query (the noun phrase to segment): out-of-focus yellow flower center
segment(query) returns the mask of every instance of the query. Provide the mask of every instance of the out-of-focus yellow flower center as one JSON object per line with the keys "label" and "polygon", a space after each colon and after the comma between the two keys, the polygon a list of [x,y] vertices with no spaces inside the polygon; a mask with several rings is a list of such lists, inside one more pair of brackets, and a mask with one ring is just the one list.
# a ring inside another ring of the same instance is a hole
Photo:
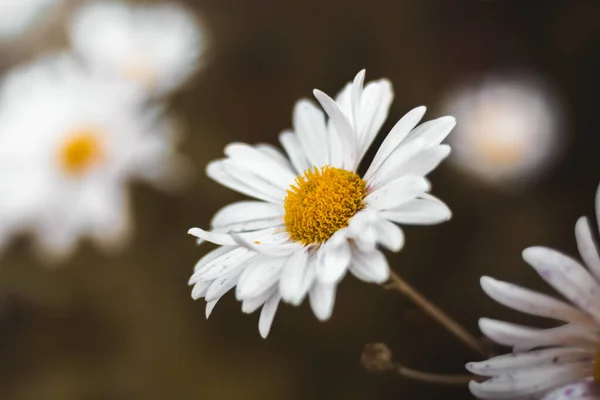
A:
{"label": "out-of-focus yellow flower center", "polygon": [[141,59],[135,59],[125,64],[121,71],[121,75],[127,80],[135,82],[140,84],[149,89],[152,89],[156,86],[158,78],[157,73],[154,68],[151,67],[149,63],[145,62]]}
{"label": "out-of-focus yellow flower center", "polygon": [[477,137],[476,142],[485,158],[495,164],[505,166],[512,165],[520,161],[524,156],[524,147],[516,143],[503,143],[493,138]]}
{"label": "out-of-focus yellow flower center", "polygon": [[61,168],[69,175],[80,175],[86,172],[97,163],[101,161],[104,156],[99,132],[91,129],[84,129],[73,132],[62,145],[59,150],[59,160]]}
{"label": "out-of-focus yellow flower center", "polygon": [[291,238],[305,245],[322,243],[328,240],[335,232],[344,227],[348,226],[349,221],[358,211],[364,207],[363,200],[366,193],[366,183],[356,173],[333,167],[326,166],[319,169],[315,167],[298,176],[288,191],[284,201],[285,215],[285,223]]}
{"label": "out-of-focus yellow flower center", "polygon": [[598,348],[596,353],[596,357],[594,363],[593,377],[596,382],[600,382],[600,348]]}

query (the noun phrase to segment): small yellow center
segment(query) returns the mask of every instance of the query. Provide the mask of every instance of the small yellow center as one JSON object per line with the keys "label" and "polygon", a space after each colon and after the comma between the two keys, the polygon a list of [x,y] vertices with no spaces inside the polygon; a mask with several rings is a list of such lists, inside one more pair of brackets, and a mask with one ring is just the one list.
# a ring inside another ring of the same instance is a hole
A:
{"label": "small yellow center", "polygon": [[58,157],[60,165],[64,172],[70,175],[80,175],[86,172],[103,158],[103,151],[99,135],[95,130],[79,130],[72,133],[59,149]]}
{"label": "small yellow center", "polygon": [[285,215],[285,224],[291,238],[305,245],[322,243],[326,241],[338,230],[347,226],[351,217],[364,207],[363,200],[366,194],[366,184],[356,173],[341,169],[326,166],[319,169],[315,167],[306,171],[303,175],[299,175],[291,186],[284,201]]}
{"label": "small yellow center", "polygon": [[124,65],[121,71],[122,76],[127,80],[138,83],[149,89],[153,89],[156,85],[158,80],[157,71],[141,58],[139,59],[134,59]]}
{"label": "small yellow center", "polygon": [[594,364],[593,375],[594,381],[599,382],[600,382],[600,348],[598,348],[595,359]]}

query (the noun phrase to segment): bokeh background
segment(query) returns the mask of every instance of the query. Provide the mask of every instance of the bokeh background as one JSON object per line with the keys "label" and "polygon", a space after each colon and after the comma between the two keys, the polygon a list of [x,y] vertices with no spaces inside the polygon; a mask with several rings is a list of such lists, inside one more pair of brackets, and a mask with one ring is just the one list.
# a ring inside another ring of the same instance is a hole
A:
{"label": "bokeh background", "polygon": [[[488,185],[445,163],[430,176],[435,194],[448,203],[454,214],[452,221],[435,227],[406,227],[406,248],[388,256],[393,269],[476,334],[478,317],[485,315],[525,322],[530,320],[493,303],[479,290],[478,276],[487,274],[542,290],[548,290],[519,257],[526,246],[544,244],[575,254],[574,223],[581,214],[593,215],[594,194],[600,178],[599,160],[598,99],[600,87],[600,1],[432,0],[421,1],[223,0],[189,0],[181,3],[199,15],[211,40],[203,69],[189,85],[170,99],[170,109],[177,117],[184,133],[183,152],[193,160],[195,173],[186,190],[168,195],[141,185],[132,188],[136,235],[128,248],[110,257],[85,243],[67,263],[48,268],[33,254],[27,237],[17,240],[0,259],[0,398],[5,399],[345,399],[469,399],[467,388],[426,385],[391,375],[371,375],[359,363],[364,344],[382,340],[393,350],[395,359],[413,368],[441,373],[462,373],[464,363],[478,358],[399,294],[349,278],[340,284],[333,317],[326,323],[317,322],[307,303],[298,308],[281,305],[269,338],[263,341],[257,331],[258,315],[243,315],[232,293],[223,298],[208,322],[204,317],[204,301],[192,301],[187,283],[194,264],[210,247],[197,247],[186,232],[192,226],[208,227],[211,215],[223,205],[243,197],[205,178],[205,163],[222,155],[223,146],[232,141],[276,143],[278,133],[291,126],[291,110],[296,99],[309,96],[315,87],[334,94],[362,68],[367,68],[367,80],[386,76],[393,82],[396,97],[377,144],[401,116],[415,105],[429,105],[428,119],[442,115],[438,104],[453,86],[499,70],[526,69],[536,73],[555,89],[564,113],[562,156],[539,180],[513,191]],[[0,65],[3,70],[43,52],[65,47],[64,18],[79,0],[51,10],[49,17],[23,39],[0,46]]]}

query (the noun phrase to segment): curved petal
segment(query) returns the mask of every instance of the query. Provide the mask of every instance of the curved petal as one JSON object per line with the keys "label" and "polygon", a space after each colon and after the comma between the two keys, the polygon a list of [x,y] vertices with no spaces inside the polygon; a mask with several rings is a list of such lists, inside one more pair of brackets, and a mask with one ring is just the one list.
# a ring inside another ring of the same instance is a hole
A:
{"label": "curved petal", "polygon": [[595,280],[584,267],[570,257],[551,249],[543,247],[531,247],[523,250],[523,259],[535,269],[542,278],[581,309],[598,320],[600,320],[600,288]]}
{"label": "curved petal", "polygon": [[335,298],[336,288],[337,284],[325,284],[315,281],[309,293],[309,298],[311,307],[315,315],[318,319],[323,321],[329,319],[332,314]]}
{"label": "curved petal", "polygon": [[263,338],[267,337],[270,331],[274,317],[278,307],[281,298],[276,291],[265,303],[263,306],[259,320],[259,330],[260,334]]}
{"label": "curved petal", "polygon": [[521,312],[568,322],[594,327],[595,325],[593,320],[585,314],[577,309],[563,302],[546,295],[529,290],[510,283],[504,282],[485,276],[480,279],[481,286],[487,295],[498,302],[506,306]]}

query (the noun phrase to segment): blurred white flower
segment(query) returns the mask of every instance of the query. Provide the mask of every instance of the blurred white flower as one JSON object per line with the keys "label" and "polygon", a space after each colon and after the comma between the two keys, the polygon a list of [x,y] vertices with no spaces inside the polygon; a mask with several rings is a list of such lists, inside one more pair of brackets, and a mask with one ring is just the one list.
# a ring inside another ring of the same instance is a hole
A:
{"label": "blurred white flower", "polygon": [[0,0],[0,40],[4,40],[13,38],[23,33],[52,5],[61,0]]}
{"label": "blurred white flower", "polygon": [[361,71],[340,93],[335,101],[319,90],[313,91],[325,113],[312,102],[304,99],[296,103],[293,118],[294,130],[281,133],[280,141],[287,154],[270,145],[229,144],[225,149],[226,158],[214,161],[207,166],[207,174],[221,184],[258,200],[236,202],[221,209],[212,220],[212,232],[193,227],[191,234],[221,246],[204,256],[196,265],[190,281],[193,299],[204,297],[208,303],[206,310],[207,317],[218,300],[234,286],[244,312],[252,312],[263,306],[258,327],[262,336],[267,337],[280,300],[298,306],[307,295],[314,313],[321,320],[327,320],[332,313],[337,285],[349,271],[366,282],[383,283],[389,276],[388,263],[378,244],[392,251],[399,251],[404,245],[404,235],[398,224],[435,224],[449,220],[451,213],[446,205],[428,193],[431,184],[425,178],[450,152],[449,146],[440,144],[455,125],[454,117],[444,117],[416,126],[425,113],[425,107],[417,107],[404,116],[386,137],[362,179],[355,171],[386,119],[393,96],[390,82],[384,79],[363,86],[365,72]]}
{"label": "blurred white flower", "polygon": [[[567,302],[508,283],[485,277],[481,279],[482,288],[493,299],[506,306],[521,312],[564,322],[561,326],[545,329],[540,329],[484,318],[478,323],[483,333],[498,343],[513,347],[513,353],[495,357],[485,361],[469,363],[466,367],[470,372],[491,378],[484,382],[470,382],[471,393],[482,399],[518,399],[525,398],[550,400],[567,399],[600,399],[600,391],[596,381],[600,378],[600,258],[589,221],[585,216],[576,221],[575,233],[577,244],[583,263],[551,249],[540,247],[527,248],[523,253],[523,257],[545,281],[565,297]],[[596,196],[596,215],[600,218],[600,186]]]}
{"label": "blurred white flower", "polygon": [[82,6],[73,18],[70,29],[70,38],[74,48],[89,66],[107,74],[117,75],[140,84],[154,95],[161,95],[174,89],[188,79],[197,68],[202,54],[205,49],[205,39],[194,18],[184,9],[173,4],[134,6],[118,2],[99,2]]}
{"label": "blurred white flower", "polygon": [[466,171],[486,182],[500,186],[513,187],[528,183],[537,178],[547,169],[556,158],[562,143],[562,113],[552,92],[533,75],[500,76],[485,77],[481,82],[464,87],[450,95],[445,102],[444,111],[453,114],[459,122],[456,132],[448,139],[454,150],[450,161]]}
{"label": "blurred white flower", "polygon": [[174,138],[171,125],[160,118],[160,110],[147,108],[139,89],[120,80],[109,80],[92,75],[67,55],[58,55],[14,70],[7,75],[0,89],[0,207],[0,242],[5,242],[16,233],[27,231],[35,235],[36,242],[47,256],[66,256],[71,252],[81,236],[90,237],[108,249],[125,244],[130,228],[127,182],[137,178],[159,184],[174,177],[182,165],[182,160],[173,152]]}

